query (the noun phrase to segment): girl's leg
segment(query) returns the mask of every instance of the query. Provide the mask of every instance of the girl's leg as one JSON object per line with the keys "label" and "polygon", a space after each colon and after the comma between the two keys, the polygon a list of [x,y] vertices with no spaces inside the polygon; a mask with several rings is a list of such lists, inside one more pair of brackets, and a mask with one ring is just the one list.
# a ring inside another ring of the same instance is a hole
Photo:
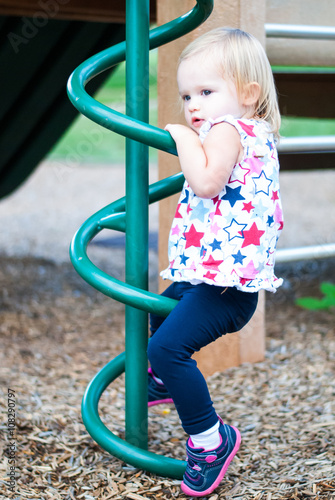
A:
{"label": "girl's leg", "polygon": [[177,305],[165,320],[156,316],[151,317],[152,336],[148,348],[148,356],[153,370],[164,383],[172,397],[180,417],[185,432],[192,435],[204,432],[217,424],[218,418],[213,406],[205,380],[192,357],[193,353],[226,333],[237,331],[243,327],[249,320],[254,312],[257,304],[257,294],[241,292],[234,288],[225,289],[205,284],[193,285],[184,283],[174,283],[164,294],[179,300]]}
{"label": "girl's leg", "polygon": [[[173,400],[167,390],[164,384],[158,376],[150,366],[148,373],[148,406],[150,407],[158,404],[167,403],[173,403]],[[152,313],[150,316],[150,325],[151,337],[164,321],[166,317],[159,316]],[[161,295],[171,298],[176,299],[177,297],[174,284],[171,284]]]}

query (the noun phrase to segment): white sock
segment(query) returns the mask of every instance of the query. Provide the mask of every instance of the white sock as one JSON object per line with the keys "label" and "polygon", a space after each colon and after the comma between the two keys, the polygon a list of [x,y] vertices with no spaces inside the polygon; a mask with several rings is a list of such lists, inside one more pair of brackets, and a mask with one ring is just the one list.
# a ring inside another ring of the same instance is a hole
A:
{"label": "white sock", "polygon": [[219,446],[221,442],[221,438],[219,432],[220,421],[218,421],[214,426],[201,433],[193,435],[190,435],[191,440],[195,448],[202,448],[205,450],[213,450]]}

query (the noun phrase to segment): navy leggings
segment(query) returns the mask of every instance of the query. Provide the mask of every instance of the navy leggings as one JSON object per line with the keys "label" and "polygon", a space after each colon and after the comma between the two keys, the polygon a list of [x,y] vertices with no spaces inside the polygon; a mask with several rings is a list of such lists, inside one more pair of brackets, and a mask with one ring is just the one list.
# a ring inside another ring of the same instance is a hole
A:
{"label": "navy leggings", "polygon": [[183,428],[187,434],[199,434],[217,423],[217,415],[213,406],[206,382],[195,361],[191,357],[194,353],[223,335],[240,330],[251,318],[257,306],[258,293],[243,292],[232,287],[224,288],[203,283],[195,285],[185,282],[175,282],[166,289],[162,295],[179,300],[178,304],[166,318],[150,314],[151,338],[148,345],[148,357],[153,371],[164,383],[175,403]]}

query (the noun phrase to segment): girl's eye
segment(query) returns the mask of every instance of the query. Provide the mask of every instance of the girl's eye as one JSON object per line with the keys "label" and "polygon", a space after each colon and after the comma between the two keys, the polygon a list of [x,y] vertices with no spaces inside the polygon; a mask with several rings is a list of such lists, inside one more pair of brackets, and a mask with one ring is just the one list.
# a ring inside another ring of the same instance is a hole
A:
{"label": "girl's eye", "polygon": [[189,101],[190,100],[190,96],[188,95],[184,95],[183,98],[184,101]]}
{"label": "girl's eye", "polygon": [[212,92],[209,90],[204,90],[202,91],[203,95],[207,96],[211,94]]}

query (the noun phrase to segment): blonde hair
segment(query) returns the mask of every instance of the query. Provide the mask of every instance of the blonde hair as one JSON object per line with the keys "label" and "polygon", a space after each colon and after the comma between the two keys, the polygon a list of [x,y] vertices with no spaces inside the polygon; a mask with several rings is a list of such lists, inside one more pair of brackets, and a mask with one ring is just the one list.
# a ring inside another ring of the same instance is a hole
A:
{"label": "blonde hair", "polygon": [[234,81],[237,91],[239,97],[247,83],[256,82],[260,85],[260,96],[256,104],[254,112],[254,118],[264,120],[268,122],[274,135],[278,138],[280,125],[281,122],[276,90],[273,77],[272,70],[264,49],[259,41],[252,35],[239,29],[229,28],[217,28],[201,36],[187,46],[182,53],[179,59],[179,64],[184,60],[193,56],[210,54],[216,60],[223,77],[223,78]]}

